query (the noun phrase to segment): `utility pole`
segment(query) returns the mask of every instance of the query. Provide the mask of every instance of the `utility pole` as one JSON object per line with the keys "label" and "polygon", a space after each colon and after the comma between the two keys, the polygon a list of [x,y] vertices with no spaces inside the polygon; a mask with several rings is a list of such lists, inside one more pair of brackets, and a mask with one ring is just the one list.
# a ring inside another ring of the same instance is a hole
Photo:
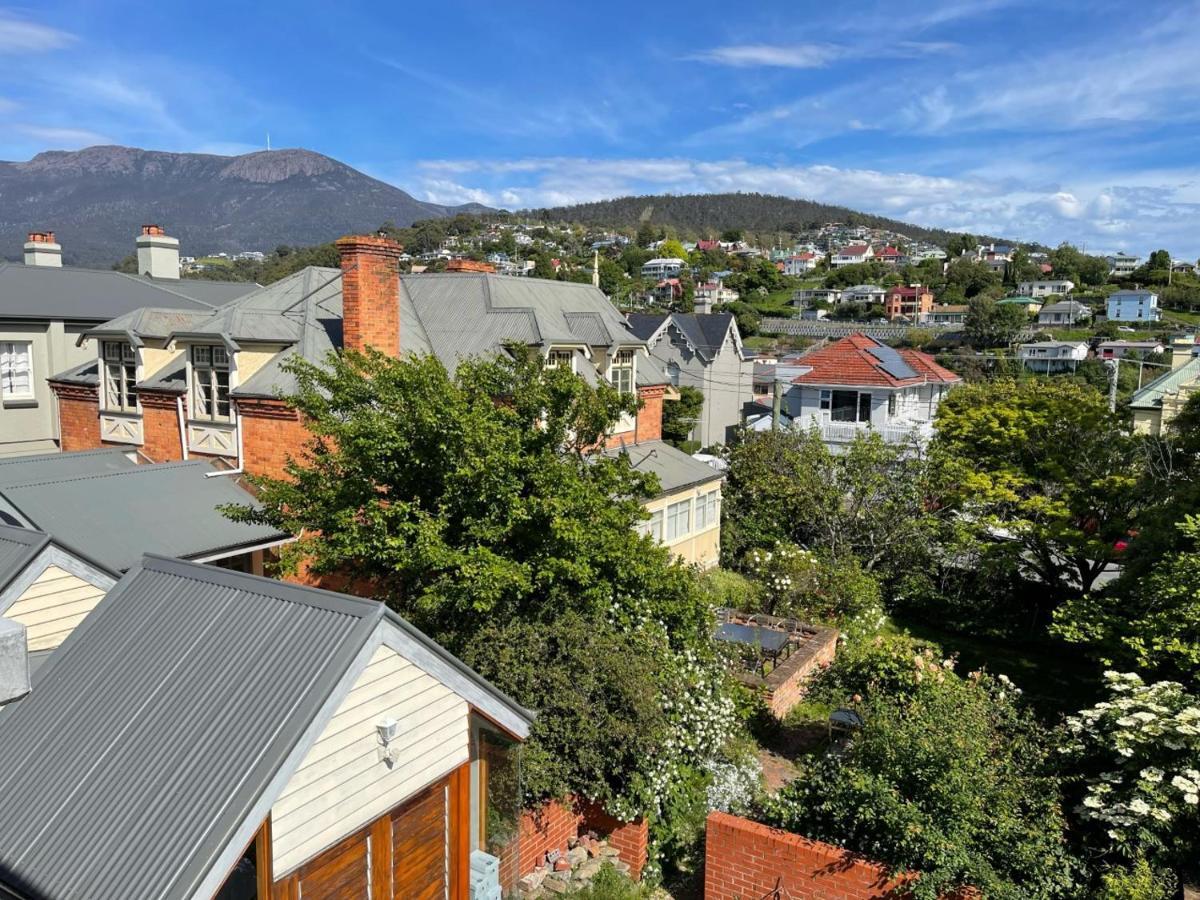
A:
{"label": "utility pole", "polygon": [[773,385],[772,424],[772,431],[780,431],[780,426],[783,386],[777,373]]}

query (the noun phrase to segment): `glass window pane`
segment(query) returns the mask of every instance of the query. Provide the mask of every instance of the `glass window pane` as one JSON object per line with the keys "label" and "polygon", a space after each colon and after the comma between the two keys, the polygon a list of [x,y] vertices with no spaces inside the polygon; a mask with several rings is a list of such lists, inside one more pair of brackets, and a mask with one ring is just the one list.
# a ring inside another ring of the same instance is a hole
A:
{"label": "glass window pane", "polygon": [[869,422],[871,417],[871,403],[872,395],[868,393],[860,393],[858,396],[858,421],[863,422]]}
{"label": "glass window pane", "polygon": [[840,422],[852,422],[856,421],[858,394],[854,391],[843,391],[833,390],[831,394],[831,411],[830,420]]}

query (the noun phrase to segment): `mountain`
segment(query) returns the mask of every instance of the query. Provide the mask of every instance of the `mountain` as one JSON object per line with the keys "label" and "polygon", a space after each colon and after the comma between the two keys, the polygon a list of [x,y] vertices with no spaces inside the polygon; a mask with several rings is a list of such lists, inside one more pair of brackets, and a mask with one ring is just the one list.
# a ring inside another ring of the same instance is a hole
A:
{"label": "mountain", "polygon": [[799,232],[825,223],[836,222],[890,230],[918,239],[944,245],[953,233],[944,230],[913,225],[884,217],[806,200],[754,193],[726,193],[718,194],[632,196],[603,201],[529,211],[523,214],[549,221],[577,222],[588,225],[616,227],[635,227],[644,222],[675,228],[684,236],[715,237],[722,231],[732,229],[763,233],[775,231]]}
{"label": "mountain", "polygon": [[326,156],[303,149],[264,151],[237,156],[152,151],[116,146],[96,146],[77,151],[44,151],[27,162],[0,162],[0,258],[19,259],[29,230],[55,231],[66,263],[106,267],[134,251],[134,238],[143,223],[158,223],[181,242],[181,253],[192,256],[249,250],[272,251],[278,244],[315,245],[348,233],[374,230],[388,219],[401,227],[418,220],[489,211],[477,204],[451,208],[418,200],[407,193]]}

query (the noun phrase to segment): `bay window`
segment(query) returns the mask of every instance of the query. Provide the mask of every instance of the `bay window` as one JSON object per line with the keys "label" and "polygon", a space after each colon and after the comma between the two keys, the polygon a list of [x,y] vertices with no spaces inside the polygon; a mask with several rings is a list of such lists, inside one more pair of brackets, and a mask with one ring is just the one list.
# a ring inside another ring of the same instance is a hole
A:
{"label": "bay window", "polygon": [[0,400],[34,400],[34,389],[32,355],[32,343],[27,341],[0,341]]}
{"label": "bay window", "polygon": [[212,421],[231,421],[230,390],[230,360],[226,347],[219,345],[199,345],[191,347],[192,402],[191,418]]}
{"label": "bay window", "polygon": [[135,386],[137,378],[136,369],[136,352],[129,342],[111,341],[102,342],[105,409],[114,411],[137,412],[137,400]]}

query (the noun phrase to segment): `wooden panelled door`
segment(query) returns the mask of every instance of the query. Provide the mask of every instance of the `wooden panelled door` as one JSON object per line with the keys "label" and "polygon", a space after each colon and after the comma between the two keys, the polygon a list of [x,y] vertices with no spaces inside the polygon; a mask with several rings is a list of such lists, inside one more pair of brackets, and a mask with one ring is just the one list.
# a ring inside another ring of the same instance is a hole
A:
{"label": "wooden panelled door", "polygon": [[347,837],[282,880],[274,883],[271,896],[276,900],[332,900],[336,898],[366,898],[370,900],[465,900],[468,893],[469,869],[469,766],[464,765],[359,832]]}

